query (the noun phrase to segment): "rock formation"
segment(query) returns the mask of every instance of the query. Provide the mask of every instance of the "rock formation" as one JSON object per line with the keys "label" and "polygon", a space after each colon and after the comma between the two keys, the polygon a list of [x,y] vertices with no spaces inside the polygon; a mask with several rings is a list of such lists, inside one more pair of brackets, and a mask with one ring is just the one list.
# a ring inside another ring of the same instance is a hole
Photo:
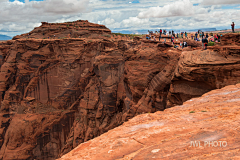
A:
{"label": "rock formation", "polygon": [[63,156],[60,160],[81,160],[85,159],[98,160],[115,160],[113,159],[124,160],[159,159],[163,160],[176,159],[204,159],[208,160],[217,159],[239,159],[240,155],[239,132],[240,132],[239,123],[240,84],[238,84],[211,91],[199,98],[194,98],[186,102],[182,106],[177,106],[161,111],[139,115],[130,120],[119,127],[115,128],[100,136],[87,142],[81,144],[69,153]]}
{"label": "rock formation", "polygon": [[195,42],[189,43],[189,51],[183,51],[173,48],[172,44],[146,40],[136,37],[132,40],[127,37],[116,36],[104,26],[90,23],[86,21],[75,21],[77,22],[56,24],[44,23],[29,33],[14,37],[12,41],[0,42],[0,127],[0,159],[6,160],[11,159],[55,159],[67,153],[80,144],[96,137],[122,124],[129,119],[139,114],[164,110],[184,102],[194,97],[198,97],[211,90],[238,83],[240,66],[239,48],[237,38],[238,34],[228,34],[228,39],[237,43],[231,44],[224,42],[224,46],[215,46],[203,51],[195,49],[199,46]]}
{"label": "rock formation", "polygon": [[78,21],[62,23],[52,23],[42,22],[42,26],[34,28],[31,32],[17,36],[13,37],[13,40],[26,38],[45,39],[49,39],[53,38],[55,39],[74,38],[96,38],[100,35],[103,36],[107,36],[111,34],[111,30],[110,30],[103,25],[100,25],[88,22],[87,20],[78,20]]}

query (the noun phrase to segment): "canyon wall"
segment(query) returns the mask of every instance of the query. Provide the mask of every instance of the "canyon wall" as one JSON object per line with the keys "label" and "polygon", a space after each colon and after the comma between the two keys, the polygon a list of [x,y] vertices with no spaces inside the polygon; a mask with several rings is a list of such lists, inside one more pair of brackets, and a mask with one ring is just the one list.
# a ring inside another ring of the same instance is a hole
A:
{"label": "canyon wall", "polygon": [[[120,125],[139,114],[160,111],[178,105],[194,97],[198,97],[211,90],[238,83],[240,75],[240,60],[237,34],[228,34],[229,39],[237,43],[226,44],[211,47],[207,50],[201,50],[196,42],[189,43],[188,51],[176,49],[169,43],[164,44],[156,41],[143,40],[138,37],[131,39],[125,36],[114,35],[105,26],[93,24],[86,21],[79,21],[71,23],[55,24],[44,23],[29,33],[14,37],[13,40],[0,43],[0,119],[0,159],[55,159],[67,153],[80,144],[96,137]],[[92,29],[86,31],[86,26]]]}
{"label": "canyon wall", "polygon": [[147,113],[139,115],[126,122],[122,125],[105,133],[98,137],[80,145],[67,154],[61,157],[59,160],[82,160],[86,159],[97,160],[112,160],[116,159],[121,160],[126,160],[159,159],[163,160],[176,159],[202,159],[206,160],[219,159],[239,159],[240,155],[239,151],[240,147],[239,140],[240,142],[239,134],[240,130],[239,125],[239,120],[240,84],[238,84],[211,91],[198,98],[194,98],[183,103],[183,105],[170,108],[163,111],[159,111],[154,113]]}

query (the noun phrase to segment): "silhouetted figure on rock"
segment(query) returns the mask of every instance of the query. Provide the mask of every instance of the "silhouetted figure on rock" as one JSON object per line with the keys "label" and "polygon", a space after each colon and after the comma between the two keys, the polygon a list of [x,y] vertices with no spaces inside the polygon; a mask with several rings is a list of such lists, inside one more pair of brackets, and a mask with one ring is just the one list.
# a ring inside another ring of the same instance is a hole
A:
{"label": "silhouetted figure on rock", "polygon": [[198,34],[196,31],[195,36],[196,41],[197,40]]}
{"label": "silhouetted figure on rock", "polygon": [[231,25],[232,29],[233,34],[234,33],[234,29],[235,25],[233,21]]}
{"label": "silhouetted figure on rock", "polygon": [[204,50],[206,50],[208,45],[208,39],[206,38],[205,37],[203,43],[204,41]]}

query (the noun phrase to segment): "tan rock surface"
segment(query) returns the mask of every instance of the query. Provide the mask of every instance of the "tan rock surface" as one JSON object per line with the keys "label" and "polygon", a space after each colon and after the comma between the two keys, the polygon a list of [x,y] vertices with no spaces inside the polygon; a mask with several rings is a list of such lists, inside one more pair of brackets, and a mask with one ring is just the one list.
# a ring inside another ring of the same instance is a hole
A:
{"label": "tan rock surface", "polygon": [[84,143],[77,147],[69,153],[63,156],[60,160],[112,160],[117,159],[125,160],[130,159],[134,160],[151,159],[206,159],[210,160],[217,159],[240,159],[240,139],[239,134],[240,130],[239,126],[240,102],[240,84],[237,85],[227,86],[222,89],[214,90],[205,94],[199,98],[194,98],[186,102],[182,105],[178,106],[151,114],[143,114],[137,116],[120,126],[98,137]]}

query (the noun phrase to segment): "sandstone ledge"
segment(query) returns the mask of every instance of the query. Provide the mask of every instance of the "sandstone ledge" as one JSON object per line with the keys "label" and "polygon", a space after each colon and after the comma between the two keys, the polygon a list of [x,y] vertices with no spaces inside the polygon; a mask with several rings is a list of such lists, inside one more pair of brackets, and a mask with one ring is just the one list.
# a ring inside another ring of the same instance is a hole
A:
{"label": "sandstone ledge", "polygon": [[[201,97],[192,99],[186,102],[182,105],[178,106],[151,114],[146,114],[138,115],[121,126],[109,131],[101,136],[84,143],[77,147],[69,153],[63,156],[60,160],[80,160],[84,159],[99,160],[108,160],[119,159],[123,160],[128,159],[136,160],[145,159],[210,159],[239,159],[240,155],[239,132],[240,132],[239,123],[239,119],[240,107],[239,103],[240,99],[240,84],[225,87],[221,89],[215,90],[205,94]],[[199,141],[201,146],[195,147],[191,146],[193,141],[199,143]],[[210,141],[211,142],[218,141],[214,145],[205,143]],[[220,145],[220,141],[224,141],[224,145]]]}

